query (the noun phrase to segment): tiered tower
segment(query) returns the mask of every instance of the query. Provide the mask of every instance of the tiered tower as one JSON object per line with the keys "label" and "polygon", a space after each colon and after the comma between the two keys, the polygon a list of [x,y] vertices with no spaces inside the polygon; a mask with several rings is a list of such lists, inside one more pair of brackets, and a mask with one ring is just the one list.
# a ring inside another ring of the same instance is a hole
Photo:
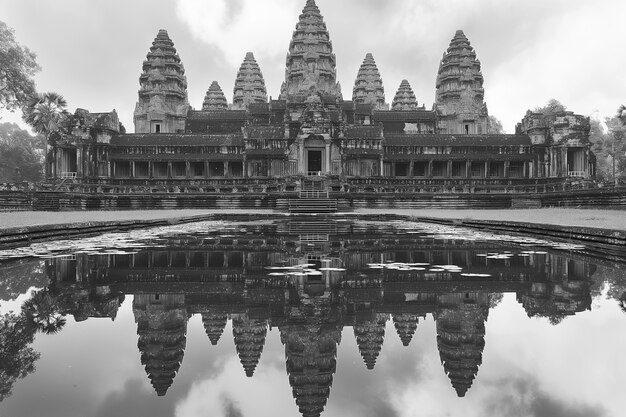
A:
{"label": "tiered tower", "polygon": [[379,314],[375,314],[373,318],[364,322],[357,322],[354,327],[354,332],[359,350],[366,366],[370,370],[374,369],[377,358],[381,350],[384,341],[385,329],[386,323],[389,315],[380,313]]}
{"label": "tiered tower", "polygon": [[187,313],[184,301],[184,295],[145,295],[139,294],[134,296],[133,305],[133,311],[137,325],[139,338],[138,347],[141,353],[141,362],[145,367],[146,372],[158,396],[164,396],[171,385],[181,365],[186,344]]}
{"label": "tiered tower", "polygon": [[372,104],[376,110],[387,110],[389,106],[385,102],[385,94],[382,79],[373,57],[372,53],[367,53],[365,58],[358,72],[354,87],[352,100],[357,104]]}
{"label": "tiered tower", "polygon": [[481,73],[481,65],[472,46],[462,31],[458,29],[440,63],[436,85],[436,107],[440,120],[439,130],[443,133],[480,134],[487,133],[487,122],[488,114],[487,107],[484,101],[483,77]]}
{"label": "tiered tower", "polygon": [[342,98],[340,85],[336,81],[336,60],[327,28],[319,9],[316,5],[314,0],[308,0],[300,16],[291,40],[286,61],[285,81],[282,86],[280,98],[292,102],[304,102],[309,96],[316,95],[320,96],[324,102],[336,102]]}
{"label": "tiered tower", "polygon": [[418,108],[418,103],[415,95],[407,79],[403,79],[394,97],[392,104],[392,110],[414,110]]}
{"label": "tiered tower", "polygon": [[264,346],[266,338],[268,325],[267,320],[261,319],[249,319],[245,313],[232,318],[232,328],[236,349],[247,376],[252,377],[260,359]]}
{"label": "tiered tower", "polygon": [[227,323],[227,315],[220,313],[201,313],[202,320],[205,331],[212,345],[217,345]]}
{"label": "tiered tower", "polygon": [[404,347],[409,346],[409,345],[416,331],[419,320],[418,316],[413,314],[406,313],[393,314],[393,321],[398,335]]}
{"label": "tiered tower", "polygon": [[143,63],[142,72],[140,79],[139,97],[134,114],[135,133],[184,133],[186,117],[189,108],[187,94],[187,82],[183,65],[166,30],[160,30],[154,40],[146,59]]}
{"label": "tiered tower", "polygon": [[329,397],[334,375],[336,371],[336,363],[337,347],[341,339],[341,324],[337,323],[330,325],[293,325],[281,329],[281,341],[285,345],[286,365],[289,380],[295,400],[303,417],[319,417],[323,410]]}
{"label": "tiered tower", "polygon": [[204,111],[217,111],[228,110],[228,104],[225,96],[222,90],[217,81],[213,81],[206,94],[203,102],[202,109]]}
{"label": "tiered tower", "polygon": [[488,317],[489,307],[488,297],[486,293],[474,293],[464,294],[446,294],[438,297],[438,308],[435,316],[436,320],[437,341],[440,358],[446,373],[459,397],[464,397],[467,391],[471,386],[482,362],[482,355],[485,345],[485,323]]}
{"label": "tiered tower", "polygon": [[267,96],[265,82],[259,66],[252,52],[248,52],[245,57],[241,65],[236,78],[233,93],[233,110],[246,110],[251,103],[267,103]]}

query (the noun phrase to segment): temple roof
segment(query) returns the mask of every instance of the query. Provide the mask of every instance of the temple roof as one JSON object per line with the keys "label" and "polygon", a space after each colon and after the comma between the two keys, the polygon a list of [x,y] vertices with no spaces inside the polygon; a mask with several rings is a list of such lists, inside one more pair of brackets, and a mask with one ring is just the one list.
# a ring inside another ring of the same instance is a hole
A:
{"label": "temple roof", "polygon": [[447,50],[441,59],[436,82],[436,103],[440,112],[444,115],[453,114],[478,113],[482,112],[484,93],[480,61],[476,57],[476,53],[462,30],[457,30]]}
{"label": "temple roof", "polygon": [[382,131],[382,127],[378,125],[362,126],[356,125],[354,126],[346,126],[344,133],[346,139],[381,139]]}
{"label": "temple roof", "polygon": [[252,103],[267,103],[267,96],[265,82],[259,66],[252,52],[248,52],[245,57],[241,65],[237,74],[233,91],[233,109],[246,109]]}
{"label": "temple roof", "polygon": [[222,90],[217,81],[213,81],[211,85],[207,91],[202,107],[202,111],[211,111],[228,110],[228,104],[225,96]]}
{"label": "temple roof", "polygon": [[247,119],[246,110],[232,110],[202,111],[190,110],[187,114],[188,120],[205,120],[210,121],[214,120],[227,121],[240,121],[245,122]]}
{"label": "temple roof", "polygon": [[417,108],[418,104],[416,97],[407,79],[403,79],[394,97],[392,104],[392,110],[413,110]]}
{"label": "temple roof", "polygon": [[436,113],[430,110],[420,109],[414,110],[402,110],[380,111],[373,112],[372,116],[375,122],[389,122],[393,121],[398,122],[405,122],[414,123],[418,121],[436,121]]}
{"label": "temple roof", "polygon": [[491,134],[482,135],[446,134],[388,134],[385,134],[385,144],[389,146],[531,146],[532,144],[530,137],[525,135]]}
{"label": "temple roof", "polygon": [[166,30],[161,29],[154,40],[145,61],[143,62],[142,71],[140,78],[140,83],[139,98],[146,98],[153,94],[175,96],[186,101],[187,93],[187,82],[184,68],[172,41],[169,36]]}
{"label": "temple roof", "polygon": [[373,319],[354,324],[354,332],[359,350],[366,366],[370,370],[374,369],[377,358],[382,348],[385,332],[385,327],[388,316],[385,314],[376,314]]}
{"label": "temple roof", "polygon": [[110,142],[110,146],[243,146],[243,137],[240,135],[220,135],[198,134],[158,134],[127,134],[114,136]]}
{"label": "temple roof", "polygon": [[244,128],[244,135],[246,139],[284,139],[285,129],[283,125],[279,126],[261,126],[249,125]]}
{"label": "temple roof", "polygon": [[280,99],[303,102],[311,95],[318,95],[331,101],[341,100],[341,90],[339,85],[336,81],[336,60],[327,28],[319,9],[313,0],[307,0],[292,36],[286,61],[286,68],[285,81],[282,85]]}
{"label": "temple roof", "polygon": [[409,346],[417,327],[419,320],[417,316],[413,314],[405,313],[398,314],[393,314],[393,322],[399,337],[401,340],[404,347]]}
{"label": "temple roof", "polygon": [[387,106],[385,102],[385,94],[382,79],[373,57],[372,53],[367,53],[365,58],[358,72],[353,90],[353,94],[352,98],[355,103],[360,104],[372,104],[378,109],[385,109]]}

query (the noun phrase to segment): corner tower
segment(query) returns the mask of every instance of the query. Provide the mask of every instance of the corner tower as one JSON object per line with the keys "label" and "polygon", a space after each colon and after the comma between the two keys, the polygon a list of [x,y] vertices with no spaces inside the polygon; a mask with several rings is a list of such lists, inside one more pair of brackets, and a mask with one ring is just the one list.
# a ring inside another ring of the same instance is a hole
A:
{"label": "corner tower", "polygon": [[487,133],[488,110],[484,100],[483,77],[481,73],[481,65],[472,46],[462,31],[458,30],[452,40],[440,63],[436,84],[436,108],[439,118],[439,128],[442,133],[473,134],[482,134]]}
{"label": "corner tower", "polygon": [[418,108],[418,103],[415,95],[407,79],[403,79],[396,93],[392,102],[392,110],[414,110]]}
{"label": "corner tower", "polygon": [[263,76],[259,66],[252,52],[248,52],[245,57],[236,77],[233,94],[233,110],[246,110],[251,103],[267,103],[267,99],[266,88]]}
{"label": "corner tower", "polygon": [[358,72],[354,87],[352,100],[357,104],[372,104],[376,110],[387,110],[388,106],[385,102],[385,94],[382,79],[372,54],[368,52]]}
{"label": "corner tower", "polygon": [[189,108],[187,94],[187,82],[183,65],[166,30],[161,29],[154,40],[142,68],[142,73],[139,79],[140,87],[138,94],[139,98],[135,108],[134,117],[135,133],[183,133],[185,129],[186,116]]}
{"label": "corner tower", "polygon": [[228,110],[228,104],[225,96],[220,86],[217,81],[213,81],[206,93],[203,103],[202,108],[203,111],[215,111]]}
{"label": "corner tower", "polygon": [[286,61],[285,81],[281,88],[280,98],[292,102],[304,102],[309,96],[318,95],[326,102],[341,100],[342,98],[340,85],[336,81],[336,58],[332,51],[332,45],[326,25],[314,0],[308,0],[304,8],[292,36]]}

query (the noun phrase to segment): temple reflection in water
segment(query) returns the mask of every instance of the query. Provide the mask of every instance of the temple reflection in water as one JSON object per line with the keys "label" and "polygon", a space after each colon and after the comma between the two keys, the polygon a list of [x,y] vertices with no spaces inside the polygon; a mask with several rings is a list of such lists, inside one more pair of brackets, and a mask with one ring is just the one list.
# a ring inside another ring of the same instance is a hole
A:
{"label": "temple reflection in water", "polygon": [[387,323],[391,320],[404,347],[419,333],[419,321],[430,313],[436,322],[437,344],[443,369],[459,397],[465,396],[478,372],[485,344],[485,323],[496,294],[514,293],[529,316],[546,316],[553,322],[591,308],[590,279],[594,268],[583,259],[565,257],[555,252],[514,251],[508,254],[498,242],[446,240],[416,234],[397,234],[391,225],[386,228],[360,223],[305,220],[244,227],[228,235],[182,236],[169,242],[168,248],[154,248],[133,253],[81,254],[46,260],[46,272],[65,311],[81,321],[90,317],[114,317],[126,294],[132,295],[141,361],[158,396],[166,395],[184,359],[188,318],[199,313],[210,344],[218,344],[230,319],[235,348],[247,377],[252,377],[262,356],[268,329],[277,327],[285,349],[286,369],[297,405],[304,416],[319,416],[326,404],[336,369],[337,349],[345,326],[351,327],[365,366],[373,370],[383,345]]}

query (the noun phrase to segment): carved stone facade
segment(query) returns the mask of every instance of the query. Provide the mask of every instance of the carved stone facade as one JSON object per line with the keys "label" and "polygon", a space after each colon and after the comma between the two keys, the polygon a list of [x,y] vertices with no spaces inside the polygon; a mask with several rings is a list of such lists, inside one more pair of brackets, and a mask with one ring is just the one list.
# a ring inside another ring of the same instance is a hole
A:
{"label": "carved stone facade", "polygon": [[147,56],[140,79],[139,99],[134,115],[135,133],[125,134],[114,113],[90,115],[82,110],[75,115],[73,125],[61,139],[51,142],[47,170],[50,179],[70,178],[98,187],[113,185],[133,189],[159,187],[169,190],[196,188],[202,192],[224,188],[242,190],[254,182],[290,180],[295,184],[311,176],[326,181],[325,187],[336,191],[367,190],[367,181],[375,181],[378,189],[394,191],[408,184],[415,193],[435,187],[451,192],[482,190],[509,192],[511,187],[541,184],[562,184],[568,179],[590,179],[594,173],[594,158],[590,151],[588,118],[570,113],[558,114],[550,117],[528,113],[514,135],[487,134],[487,108],[484,102],[483,76],[475,51],[462,31],[457,31],[441,61],[436,84],[436,102],[432,110],[420,107],[408,81],[403,79],[389,111],[386,106],[382,79],[371,54],[367,54],[356,78],[352,100],[343,100],[336,78],[336,60],[326,25],[314,0],[307,0],[292,36],[286,62],[285,80],[278,100],[268,100],[262,73],[252,53],[247,54],[236,78],[232,105],[230,109],[216,81],[210,86],[201,111],[190,110],[187,101],[187,85],[183,65],[166,31],[160,30]]}
{"label": "carved stone facade", "polygon": [[463,31],[458,30],[452,40],[440,63],[436,85],[436,101],[435,105],[439,118],[439,127],[442,133],[463,134],[487,134],[487,121],[488,113],[484,98],[483,79],[480,62]]}
{"label": "carved stone facade", "polygon": [[233,95],[233,110],[244,110],[248,109],[249,105],[253,103],[267,103],[267,96],[265,84],[261,70],[252,52],[248,52],[238,72],[236,77]]}
{"label": "carved stone facade", "polygon": [[224,94],[222,90],[217,81],[213,81],[211,85],[207,91],[202,107],[202,111],[223,111],[228,110],[228,103]]}
{"label": "carved stone facade", "polygon": [[134,114],[135,131],[147,133],[183,133],[185,129],[185,122],[189,108],[187,96],[187,82],[183,65],[171,40],[166,30],[160,30],[157,35],[143,64],[140,79],[139,101],[137,103]]}

